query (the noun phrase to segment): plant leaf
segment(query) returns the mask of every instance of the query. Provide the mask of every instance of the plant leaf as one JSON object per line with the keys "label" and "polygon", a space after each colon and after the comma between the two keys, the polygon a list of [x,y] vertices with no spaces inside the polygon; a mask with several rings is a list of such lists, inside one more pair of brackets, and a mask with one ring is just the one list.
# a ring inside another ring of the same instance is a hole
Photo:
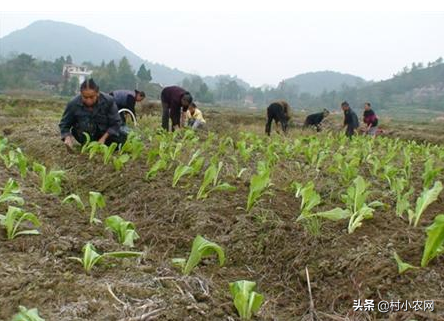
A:
{"label": "plant leaf", "polygon": [[444,243],[444,214],[440,214],[435,217],[433,224],[426,229],[427,233],[427,237],[422,258],[421,262],[421,266],[423,267],[427,266],[430,261],[441,253],[442,247]]}
{"label": "plant leaf", "polygon": [[424,190],[418,199],[417,199],[415,211],[408,210],[409,216],[409,221],[410,225],[414,219],[414,226],[416,227],[419,221],[422,214],[430,204],[437,200],[439,195],[443,188],[441,181],[437,181],[432,188],[428,190]]}
{"label": "plant leaf", "polygon": [[410,264],[403,262],[402,260],[396,252],[394,252],[393,256],[398,266],[398,273],[401,274],[410,269],[418,269],[418,267],[416,267]]}
{"label": "plant leaf", "polygon": [[118,251],[120,252],[112,252],[104,253],[103,256],[118,258],[124,258],[137,257],[142,255],[144,253],[142,252],[123,251]]}
{"label": "plant leaf", "polygon": [[178,267],[182,269],[183,270],[186,264],[186,259],[182,258],[174,258],[173,257],[172,262],[173,265]]}
{"label": "plant leaf", "polygon": [[186,275],[190,274],[194,267],[198,265],[202,258],[210,255],[213,253],[217,253],[219,260],[219,265],[222,266],[225,261],[225,257],[223,249],[220,246],[213,242],[210,242],[198,234],[194,239],[191,252],[186,264],[182,272]]}
{"label": "plant leaf", "polygon": [[38,313],[38,310],[35,308],[31,309],[27,309],[27,308],[23,306],[19,306],[19,310],[20,312],[13,317],[12,321],[45,321],[45,319],[41,318]]}
{"label": "plant leaf", "polygon": [[311,216],[316,216],[324,218],[329,220],[336,221],[349,218],[351,215],[350,211],[347,209],[335,208],[333,209],[328,211],[320,212],[310,215]]}
{"label": "plant leaf", "polygon": [[85,206],[81,199],[80,198],[77,194],[70,194],[70,195],[63,199],[62,204],[69,203],[73,201],[75,202],[78,209],[83,211],[85,210]]}

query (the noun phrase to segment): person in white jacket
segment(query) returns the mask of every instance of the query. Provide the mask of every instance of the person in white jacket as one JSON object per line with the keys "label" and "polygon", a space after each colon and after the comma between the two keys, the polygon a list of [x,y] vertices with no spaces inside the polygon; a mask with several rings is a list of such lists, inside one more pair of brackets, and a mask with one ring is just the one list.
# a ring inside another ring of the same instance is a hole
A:
{"label": "person in white jacket", "polygon": [[191,103],[186,113],[186,119],[188,126],[192,128],[193,130],[197,129],[202,128],[205,126],[206,122],[204,118],[203,117],[202,113],[197,107],[195,103]]}

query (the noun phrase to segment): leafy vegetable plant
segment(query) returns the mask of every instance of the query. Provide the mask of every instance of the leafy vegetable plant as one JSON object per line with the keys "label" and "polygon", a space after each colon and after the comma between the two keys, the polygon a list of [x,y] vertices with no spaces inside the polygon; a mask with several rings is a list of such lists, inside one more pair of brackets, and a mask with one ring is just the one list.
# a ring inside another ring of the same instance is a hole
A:
{"label": "leafy vegetable plant", "polygon": [[432,183],[440,172],[441,172],[442,168],[434,166],[434,159],[432,158],[428,158],[426,162],[424,164],[424,171],[422,175],[423,181],[423,187],[426,188],[430,188],[432,184]]}
{"label": "leafy vegetable plant", "polygon": [[139,237],[135,230],[135,226],[132,222],[126,221],[118,215],[114,215],[109,217],[105,221],[105,226],[117,235],[119,243],[129,247],[134,247],[134,241],[138,239]]}
{"label": "leafy vegetable plant", "polygon": [[99,192],[95,192],[91,191],[90,193],[89,191],[89,202],[91,207],[90,220],[89,219],[90,224],[94,223],[98,223],[102,222],[99,219],[95,218],[97,210],[97,208],[104,208],[106,203],[105,204],[105,199],[103,195]]}
{"label": "leafy vegetable plant", "polygon": [[61,183],[65,176],[65,171],[59,170],[51,170],[48,174],[46,167],[43,165],[35,162],[33,165],[33,171],[39,174],[41,181],[41,191],[45,193],[51,193],[57,195],[61,194]]}
{"label": "leafy vegetable plant", "polygon": [[11,203],[15,203],[19,205],[23,205],[24,204],[24,200],[21,196],[17,196],[21,191],[19,186],[18,183],[11,178],[9,178],[3,189],[2,194],[0,194],[0,203],[7,202]]}
{"label": "leafy vegetable plant", "polygon": [[393,257],[395,260],[397,264],[398,268],[398,273],[401,274],[405,272],[410,269],[418,269],[418,267],[416,267],[410,264],[403,261],[396,252],[394,252]]}
{"label": "leafy vegetable plant", "polygon": [[255,282],[247,281],[243,280],[235,282],[229,284],[230,291],[234,301],[234,304],[237,310],[239,315],[242,320],[251,320],[253,313],[258,312],[264,300],[264,296],[254,291],[256,284]]}
{"label": "leafy vegetable plant", "polygon": [[382,203],[377,201],[373,202],[368,205],[365,202],[369,195],[369,191],[366,191],[368,185],[362,177],[358,176],[354,181],[354,186],[350,186],[347,190],[347,194],[343,195],[343,200],[351,213],[348,229],[348,233],[353,233],[355,229],[361,226],[363,220],[373,218],[374,207],[380,206],[384,205]]}
{"label": "leafy vegetable plant", "polygon": [[128,162],[130,158],[131,157],[127,154],[122,154],[117,157],[114,157],[113,160],[113,165],[115,170],[118,171],[119,171],[123,168],[124,164]]}
{"label": "leafy vegetable plant", "polygon": [[269,167],[263,162],[259,162],[258,167],[257,174],[253,175],[250,181],[249,194],[248,196],[246,210],[250,211],[253,206],[261,196],[264,192],[270,185],[270,177],[271,171]]}
{"label": "leafy vegetable plant", "polygon": [[416,206],[414,211],[412,210],[408,210],[408,214],[409,224],[412,224],[416,227],[419,222],[421,216],[428,206],[432,203],[437,200],[439,195],[443,188],[441,181],[437,181],[432,188],[428,190],[424,190],[418,198],[416,202]]}
{"label": "leafy vegetable plant", "polygon": [[118,258],[137,257],[143,254],[140,252],[123,251],[117,252],[111,252],[100,254],[96,251],[95,247],[90,243],[88,242],[82,249],[83,254],[83,258],[73,257],[69,257],[69,259],[75,260],[81,263],[86,272],[87,273],[91,273],[90,272],[94,266],[106,258],[111,257]]}
{"label": "leafy vegetable plant", "polygon": [[37,309],[35,308],[31,309],[27,309],[27,308],[23,306],[19,306],[19,313],[15,315],[12,319],[12,321],[44,321],[46,320],[40,317]]}
{"label": "leafy vegetable plant", "polygon": [[166,169],[167,165],[167,163],[164,159],[160,159],[146,172],[145,179],[147,179],[148,180],[154,178],[157,174],[158,172],[163,170]]}
{"label": "leafy vegetable plant", "polygon": [[7,238],[10,240],[20,235],[32,235],[41,234],[37,230],[33,229],[34,230],[26,230],[18,231],[21,224],[27,221],[31,223],[36,227],[40,227],[40,223],[37,217],[33,213],[26,212],[19,208],[13,206],[9,206],[6,215],[0,215],[0,224],[4,226],[7,234]]}
{"label": "leafy vegetable plant", "polygon": [[23,153],[20,148],[15,149],[17,150],[10,150],[9,153],[5,154],[6,155],[0,154],[0,158],[2,158],[6,167],[6,168],[10,168],[15,165],[18,167],[21,177],[25,179],[27,172],[28,159]]}
{"label": "leafy vegetable plant", "polygon": [[[223,162],[219,162],[217,166],[215,162],[212,162],[205,172],[203,181],[200,187],[197,195],[197,199],[206,198],[211,192],[216,191],[235,191],[237,188],[227,183],[221,183],[218,178],[221,170],[223,166]],[[211,184],[212,188],[208,190],[207,189]]]}
{"label": "leafy vegetable plant", "polygon": [[182,268],[182,274],[189,275],[194,268],[198,265],[203,258],[211,255],[214,253],[218,255],[219,263],[220,266],[223,266],[225,259],[225,255],[223,250],[220,246],[213,242],[211,242],[199,235],[197,235],[194,240],[189,258],[186,260],[182,258],[177,258],[172,260],[173,264],[174,264]]}
{"label": "leafy vegetable plant", "polygon": [[64,198],[62,202],[62,204],[71,203],[71,202],[75,202],[78,209],[83,211],[85,210],[85,206],[81,199],[80,198],[77,194],[70,194],[70,195]]}
{"label": "leafy vegetable plant", "polygon": [[435,217],[433,224],[428,227],[426,231],[427,231],[427,237],[425,245],[421,262],[421,266],[423,267],[427,266],[430,261],[436,257],[444,252],[444,214],[440,214]]}

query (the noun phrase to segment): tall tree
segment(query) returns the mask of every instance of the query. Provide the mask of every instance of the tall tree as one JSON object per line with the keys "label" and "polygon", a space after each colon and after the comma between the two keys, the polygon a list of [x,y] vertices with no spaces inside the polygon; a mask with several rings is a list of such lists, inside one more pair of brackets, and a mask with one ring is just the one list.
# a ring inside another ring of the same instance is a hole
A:
{"label": "tall tree", "polygon": [[117,72],[118,74],[118,82],[121,88],[130,89],[135,88],[136,84],[136,78],[129,62],[127,58],[125,57],[124,57],[120,60]]}
{"label": "tall tree", "polygon": [[151,81],[152,80],[151,71],[146,69],[145,65],[143,64],[142,64],[139,69],[137,73],[137,77],[143,82],[145,82],[147,83]]}

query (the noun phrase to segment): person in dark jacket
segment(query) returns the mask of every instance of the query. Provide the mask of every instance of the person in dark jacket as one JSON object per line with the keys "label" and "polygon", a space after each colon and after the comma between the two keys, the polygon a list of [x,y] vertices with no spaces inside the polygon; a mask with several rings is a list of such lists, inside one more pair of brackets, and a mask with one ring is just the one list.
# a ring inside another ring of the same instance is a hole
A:
{"label": "person in dark jacket", "polygon": [[186,113],[190,104],[194,101],[190,93],[184,89],[178,86],[170,86],[163,89],[161,93],[161,100],[163,112],[162,115],[162,126],[165,130],[169,131],[169,118],[172,122],[172,131],[179,128],[184,125],[186,117]]}
{"label": "person in dark jacket", "polygon": [[103,144],[109,145],[113,142],[123,144],[126,139],[125,133],[121,132],[121,121],[117,107],[112,97],[99,91],[99,87],[96,84],[93,79],[87,79],[80,85],[80,93],[67,104],[59,125],[62,139],[67,147],[72,149],[75,138],[82,146],[86,141],[85,133],[89,134],[92,141],[97,141]]}
{"label": "person in dark jacket", "polygon": [[374,112],[371,107],[371,104],[367,101],[364,105],[363,122],[364,122],[366,126],[365,130],[368,135],[375,136],[377,131],[378,122],[378,118]]}
{"label": "person in dark jacket", "polygon": [[308,115],[305,120],[304,125],[304,127],[315,127],[318,133],[319,132],[321,131],[321,124],[324,119],[329,115],[329,111],[326,109],[325,109],[321,112],[317,113]]}
{"label": "person in dark jacket", "polygon": [[359,122],[358,118],[356,114],[350,107],[348,103],[349,102],[344,101],[341,105],[341,107],[344,113],[344,122],[343,127],[346,127],[346,134],[350,139],[355,133],[355,132],[359,126]]}
{"label": "person in dark jacket", "polygon": [[[115,90],[109,94],[114,98],[119,111],[123,109],[127,109],[131,111],[135,118],[136,116],[135,106],[136,102],[141,102],[146,96],[143,91],[133,90]],[[121,112],[120,115],[122,122],[122,124],[126,125],[125,113]]]}
{"label": "person in dark jacket", "polygon": [[[290,116],[289,118],[289,113],[290,105],[285,101],[277,101],[270,104],[267,109],[267,121],[265,130],[267,135],[270,136],[271,130],[271,126],[273,119],[277,127],[280,123],[283,132],[286,133]],[[279,133],[278,126],[276,131]]]}

